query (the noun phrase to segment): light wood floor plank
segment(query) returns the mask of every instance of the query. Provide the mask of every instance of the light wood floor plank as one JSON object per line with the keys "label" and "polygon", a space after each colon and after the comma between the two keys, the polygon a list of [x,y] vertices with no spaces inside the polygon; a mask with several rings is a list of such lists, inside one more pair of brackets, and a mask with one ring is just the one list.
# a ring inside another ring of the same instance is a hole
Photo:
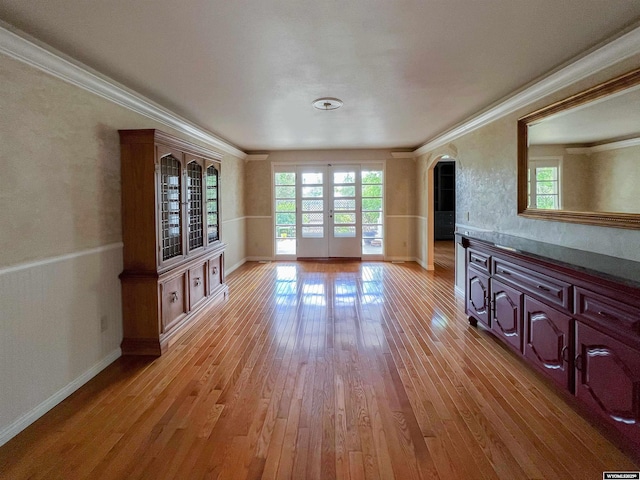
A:
{"label": "light wood floor plank", "polygon": [[640,470],[638,466],[597,431],[536,374],[488,333],[468,325],[462,299],[455,295],[453,281],[453,244],[439,241],[433,273],[412,263],[400,264],[343,261],[246,264],[229,276],[230,298],[227,303],[204,312],[191,329],[160,359],[122,358],[0,449],[0,478],[15,479],[344,479],[524,479],[601,478],[604,470]]}

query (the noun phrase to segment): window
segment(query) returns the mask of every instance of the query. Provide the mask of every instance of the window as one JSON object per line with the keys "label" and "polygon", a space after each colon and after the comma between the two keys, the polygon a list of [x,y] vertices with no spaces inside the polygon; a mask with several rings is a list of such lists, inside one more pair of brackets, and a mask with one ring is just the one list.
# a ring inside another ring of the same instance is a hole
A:
{"label": "window", "polygon": [[380,170],[367,170],[363,169],[361,173],[362,183],[362,255],[375,254],[379,255],[383,253],[383,172]]}
{"label": "window", "polygon": [[561,157],[554,157],[552,158],[537,158],[529,159],[528,182],[528,208],[536,209],[557,210],[561,208],[561,185],[560,181],[561,173]]}
{"label": "window", "polygon": [[291,171],[284,171],[282,172],[276,172],[274,178],[274,185],[275,217],[276,215],[275,229],[276,255],[296,255],[296,173]]}

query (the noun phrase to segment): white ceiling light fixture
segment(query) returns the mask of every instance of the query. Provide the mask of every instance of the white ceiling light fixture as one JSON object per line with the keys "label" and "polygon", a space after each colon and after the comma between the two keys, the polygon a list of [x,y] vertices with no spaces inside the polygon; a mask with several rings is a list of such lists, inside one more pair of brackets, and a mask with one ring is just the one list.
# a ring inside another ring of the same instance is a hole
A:
{"label": "white ceiling light fixture", "polygon": [[344,104],[340,99],[332,97],[323,97],[315,100],[312,103],[315,108],[321,110],[334,110],[339,108]]}

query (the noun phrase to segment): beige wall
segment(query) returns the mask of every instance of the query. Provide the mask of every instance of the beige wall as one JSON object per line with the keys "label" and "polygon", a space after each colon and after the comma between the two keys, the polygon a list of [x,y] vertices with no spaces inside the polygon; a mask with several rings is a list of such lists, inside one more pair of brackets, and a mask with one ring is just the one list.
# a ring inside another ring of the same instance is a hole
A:
{"label": "beige wall", "polygon": [[[636,247],[640,241],[640,231],[609,228],[527,219],[517,215],[517,122],[518,118],[541,107],[639,66],[640,58],[636,57],[580,82],[571,87],[456,139],[447,147],[456,152],[457,223],[469,227],[492,230],[574,248],[640,261],[640,251]],[[420,193],[424,188],[424,179],[427,166],[438,152],[434,151],[419,157],[417,166],[419,212],[426,211],[429,199]],[[424,246],[418,243],[417,248],[420,253]]]}
{"label": "beige wall", "polygon": [[[185,137],[149,119],[11,59],[0,55],[0,205],[2,216],[0,241],[0,444],[59,401],[118,356],[122,336],[119,274],[122,268],[120,201],[120,170],[118,129],[157,128]],[[229,266],[244,260],[244,162],[225,154],[222,167],[223,240],[231,246],[225,262]]]}
{"label": "beige wall", "polygon": [[247,259],[273,259],[274,243],[271,182],[271,171],[273,163],[308,164],[353,163],[379,162],[386,164],[386,185],[385,189],[386,227],[385,256],[389,259],[413,259],[415,255],[416,236],[415,215],[416,205],[412,195],[415,190],[415,161],[411,159],[394,159],[388,150],[347,150],[343,151],[289,151],[271,152],[266,160],[248,162],[245,168],[245,203],[247,207]]}
{"label": "beige wall", "polygon": [[592,154],[590,159],[593,182],[593,211],[606,212],[640,213],[640,146],[630,147],[600,152]]}

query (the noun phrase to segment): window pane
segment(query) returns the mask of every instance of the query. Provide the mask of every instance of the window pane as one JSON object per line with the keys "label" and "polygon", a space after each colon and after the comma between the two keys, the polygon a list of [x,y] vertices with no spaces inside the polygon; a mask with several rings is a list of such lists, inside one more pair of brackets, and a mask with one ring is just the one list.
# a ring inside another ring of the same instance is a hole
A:
{"label": "window pane", "polygon": [[362,201],[362,210],[365,211],[381,211],[382,209],[382,198],[363,198]]}
{"label": "window pane", "polygon": [[280,173],[275,173],[275,185],[295,185],[295,173],[291,172],[278,172]]}
{"label": "window pane", "polygon": [[538,181],[553,180],[557,180],[557,171],[558,171],[557,167],[541,167],[536,169],[536,178]]}
{"label": "window pane", "polygon": [[279,238],[295,238],[296,234],[295,236],[296,231],[295,226],[291,225],[287,226],[288,225],[285,225],[281,226],[276,226],[276,237]]}
{"label": "window pane", "polygon": [[334,184],[351,184],[355,183],[355,172],[334,172]]}
{"label": "window pane", "polygon": [[323,195],[323,187],[321,186],[316,186],[312,187],[302,187],[302,197],[305,198],[321,198]]}
{"label": "window pane", "polygon": [[559,198],[555,195],[538,195],[536,198],[537,209],[558,209],[557,198]]}
{"label": "window pane", "polygon": [[296,239],[276,239],[276,253],[282,255],[296,255]]}
{"label": "window pane", "polygon": [[306,226],[302,227],[302,237],[307,238],[322,238],[324,235],[324,230],[323,226],[317,226],[309,227]]}
{"label": "window pane", "polygon": [[362,185],[362,196],[365,197],[381,197],[382,195],[382,186],[380,185]]}
{"label": "window pane", "polygon": [[362,171],[362,184],[382,184],[382,171]]}
{"label": "window pane", "polygon": [[354,199],[334,199],[334,210],[336,211],[347,210],[355,210],[356,206],[356,200]]}
{"label": "window pane", "polygon": [[295,212],[296,208],[295,200],[291,199],[293,200],[276,200],[276,212]]}
{"label": "window pane", "polygon": [[377,238],[381,238],[383,230],[382,229],[382,225],[362,225],[363,238],[366,239]]}
{"label": "window pane", "polygon": [[334,223],[337,224],[354,224],[356,220],[356,214],[354,213],[336,213],[334,216]]}
{"label": "window pane", "polygon": [[365,224],[382,224],[382,213],[380,212],[363,212],[362,215],[362,223]]}
{"label": "window pane", "polygon": [[350,237],[352,238],[356,236],[356,227],[354,226],[335,226],[334,229],[334,237]]}
{"label": "window pane", "polygon": [[303,200],[302,203],[302,211],[322,211],[323,209],[323,200]]}
{"label": "window pane", "polygon": [[362,245],[362,253],[366,255],[376,254],[378,255],[382,254],[382,238],[368,238],[364,237]]}
{"label": "window pane", "polygon": [[538,194],[555,194],[557,190],[557,183],[553,181],[538,181],[536,185],[536,189]]}
{"label": "window pane", "polygon": [[355,197],[355,186],[335,186],[334,189],[334,197]]}
{"label": "window pane", "polygon": [[302,216],[302,225],[317,224],[323,224],[323,217],[324,217],[323,213],[303,213]]}
{"label": "window pane", "polygon": [[276,224],[279,225],[295,225],[295,213],[277,213],[276,216]]}
{"label": "window pane", "polygon": [[302,184],[304,185],[315,184],[322,184],[323,182],[323,174],[319,172],[315,172],[311,173],[303,173],[302,176]]}
{"label": "window pane", "polygon": [[278,186],[276,187],[275,188],[275,197],[278,198],[295,198],[295,187],[291,186]]}

